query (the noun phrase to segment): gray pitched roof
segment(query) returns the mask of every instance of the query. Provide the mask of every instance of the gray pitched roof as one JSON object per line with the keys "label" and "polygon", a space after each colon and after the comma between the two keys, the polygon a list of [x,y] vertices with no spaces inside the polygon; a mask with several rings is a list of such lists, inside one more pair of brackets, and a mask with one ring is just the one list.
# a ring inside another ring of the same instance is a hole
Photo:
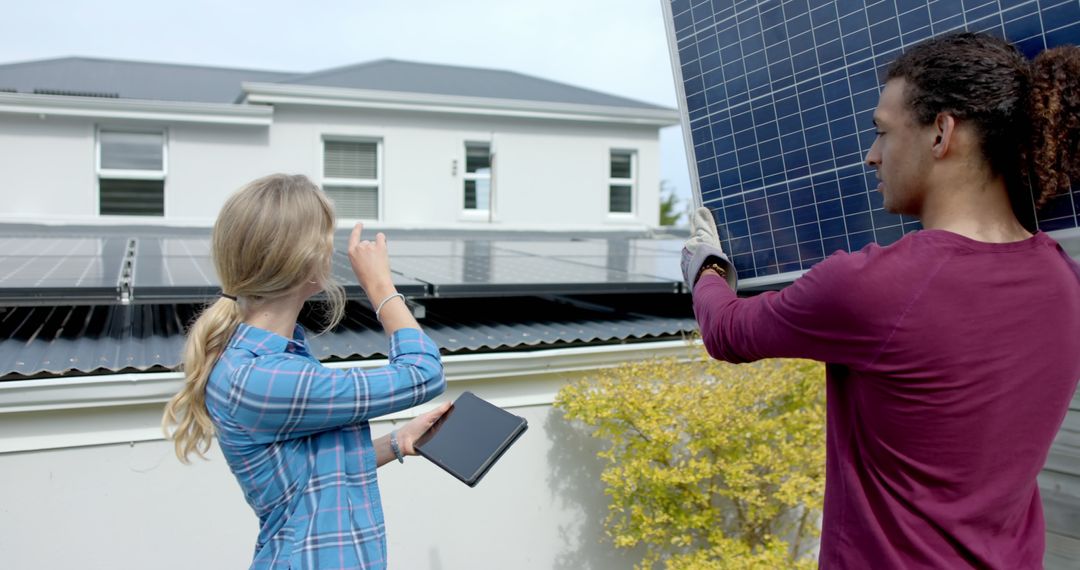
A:
{"label": "gray pitched roof", "polygon": [[469,67],[430,64],[386,59],[309,73],[282,81],[287,83],[317,86],[490,98],[649,109],[666,109],[659,106],[509,71]]}
{"label": "gray pitched roof", "polygon": [[102,59],[78,57],[61,58],[0,65],[0,90],[14,89],[22,93],[32,93],[43,90],[51,94],[86,95],[151,100],[216,103],[232,103],[241,92],[241,82],[272,82],[296,76],[296,73]]}
{"label": "gray pitched roof", "polygon": [[667,109],[659,106],[509,71],[410,62],[386,59],[308,73],[285,72],[75,57],[69,57],[0,65],[0,91],[92,96],[133,99],[218,103],[234,103],[241,94],[243,82],[274,83],[387,91],[534,101],[644,109]]}

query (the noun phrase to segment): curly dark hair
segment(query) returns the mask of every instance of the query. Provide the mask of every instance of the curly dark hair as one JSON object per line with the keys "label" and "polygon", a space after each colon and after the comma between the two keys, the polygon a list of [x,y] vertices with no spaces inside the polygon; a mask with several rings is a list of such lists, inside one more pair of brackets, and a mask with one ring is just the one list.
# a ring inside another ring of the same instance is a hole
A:
{"label": "curly dark hair", "polygon": [[930,125],[942,112],[975,126],[985,159],[992,170],[1005,178],[1014,212],[1022,223],[1031,230],[1035,228],[1035,210],[1057,194],[1069,191],[1073,180],[1080,179],[1080,47],[1064,46],[1044,51],[1030,62],[1010,44],[991,35],[963,32],[944,35],[921,42],[900,56],[887,70],[886,79],[903,78],[907,84],[905,98],[919,124]]}

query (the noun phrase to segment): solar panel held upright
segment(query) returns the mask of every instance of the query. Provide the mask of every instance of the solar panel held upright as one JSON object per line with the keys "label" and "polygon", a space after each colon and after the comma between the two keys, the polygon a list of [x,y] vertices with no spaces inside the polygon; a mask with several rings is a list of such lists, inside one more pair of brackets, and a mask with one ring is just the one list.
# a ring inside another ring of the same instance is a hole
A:
{"label": "solar panel held upright", "polygon": [[[1001,8],[1008,3],[962,2],[955,0],[891,2],[819,2],[662,0],[695,201],[710,208],[720,228],[724,248],[731,256],[743,286],[751,288],[789,282],[835,250],[855,251],[872,242],[887,245],[920,226],[917,220],[884,212],[873,172],[862,163],[874,138],[872,115],[881,89],[879,77],[895,57],[912,44],[949,31],[966,30],[991,33],[1015,43],[1029,58],[1047,47],[1080,43],[1080,10],[1075,2],[1036,1]],[[1039,228],[1045,232],[1080,228],[1080,185],[1038,213]]]}

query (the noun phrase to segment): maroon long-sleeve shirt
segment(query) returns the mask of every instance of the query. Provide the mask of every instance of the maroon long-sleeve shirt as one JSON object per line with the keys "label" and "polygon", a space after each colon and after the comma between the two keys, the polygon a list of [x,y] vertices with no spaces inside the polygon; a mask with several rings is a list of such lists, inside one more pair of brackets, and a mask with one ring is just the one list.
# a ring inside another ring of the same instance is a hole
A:
{"label": "maroon long-sleeve shirt", "polygon": [[1018,243],[986,244],[943,230],[924,230],[908,235],[889,247],[871,245],[856,253],[835,253],[781,291],[739,300],[723,280],[711,273],[701,278],[693,291],[694,308],[706,347],[713,357],[736,363],[772,357],[801,357],[827,362],[827,453],[825,501],[819,565],[823,568],[1043,568],[1044,522],[1036,479],[1080,378],[1080,269],[1053,239],[1042,233]]}

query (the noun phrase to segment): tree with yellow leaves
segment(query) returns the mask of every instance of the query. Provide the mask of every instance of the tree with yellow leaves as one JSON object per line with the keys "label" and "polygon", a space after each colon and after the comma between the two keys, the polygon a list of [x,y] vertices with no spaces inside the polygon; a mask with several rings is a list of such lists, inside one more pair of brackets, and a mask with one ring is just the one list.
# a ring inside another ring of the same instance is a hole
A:
{"label": "tree with yellow leaves", "polygon": [[599,455],[606,462],[601,478],[611,501],[604,527],[617,548],[644,546],[646,553],[637,569],[739,569],[812,568],[824,487],[824,384],[821,364],[797,360],[773,360],[737,366],[711,360],[701,349],[700,356],[688,362],[671,359],[637,362],[602,371],[595,377],[563,387],[554,403],[570,418],[592,427],[592,435],[610,443]]}

